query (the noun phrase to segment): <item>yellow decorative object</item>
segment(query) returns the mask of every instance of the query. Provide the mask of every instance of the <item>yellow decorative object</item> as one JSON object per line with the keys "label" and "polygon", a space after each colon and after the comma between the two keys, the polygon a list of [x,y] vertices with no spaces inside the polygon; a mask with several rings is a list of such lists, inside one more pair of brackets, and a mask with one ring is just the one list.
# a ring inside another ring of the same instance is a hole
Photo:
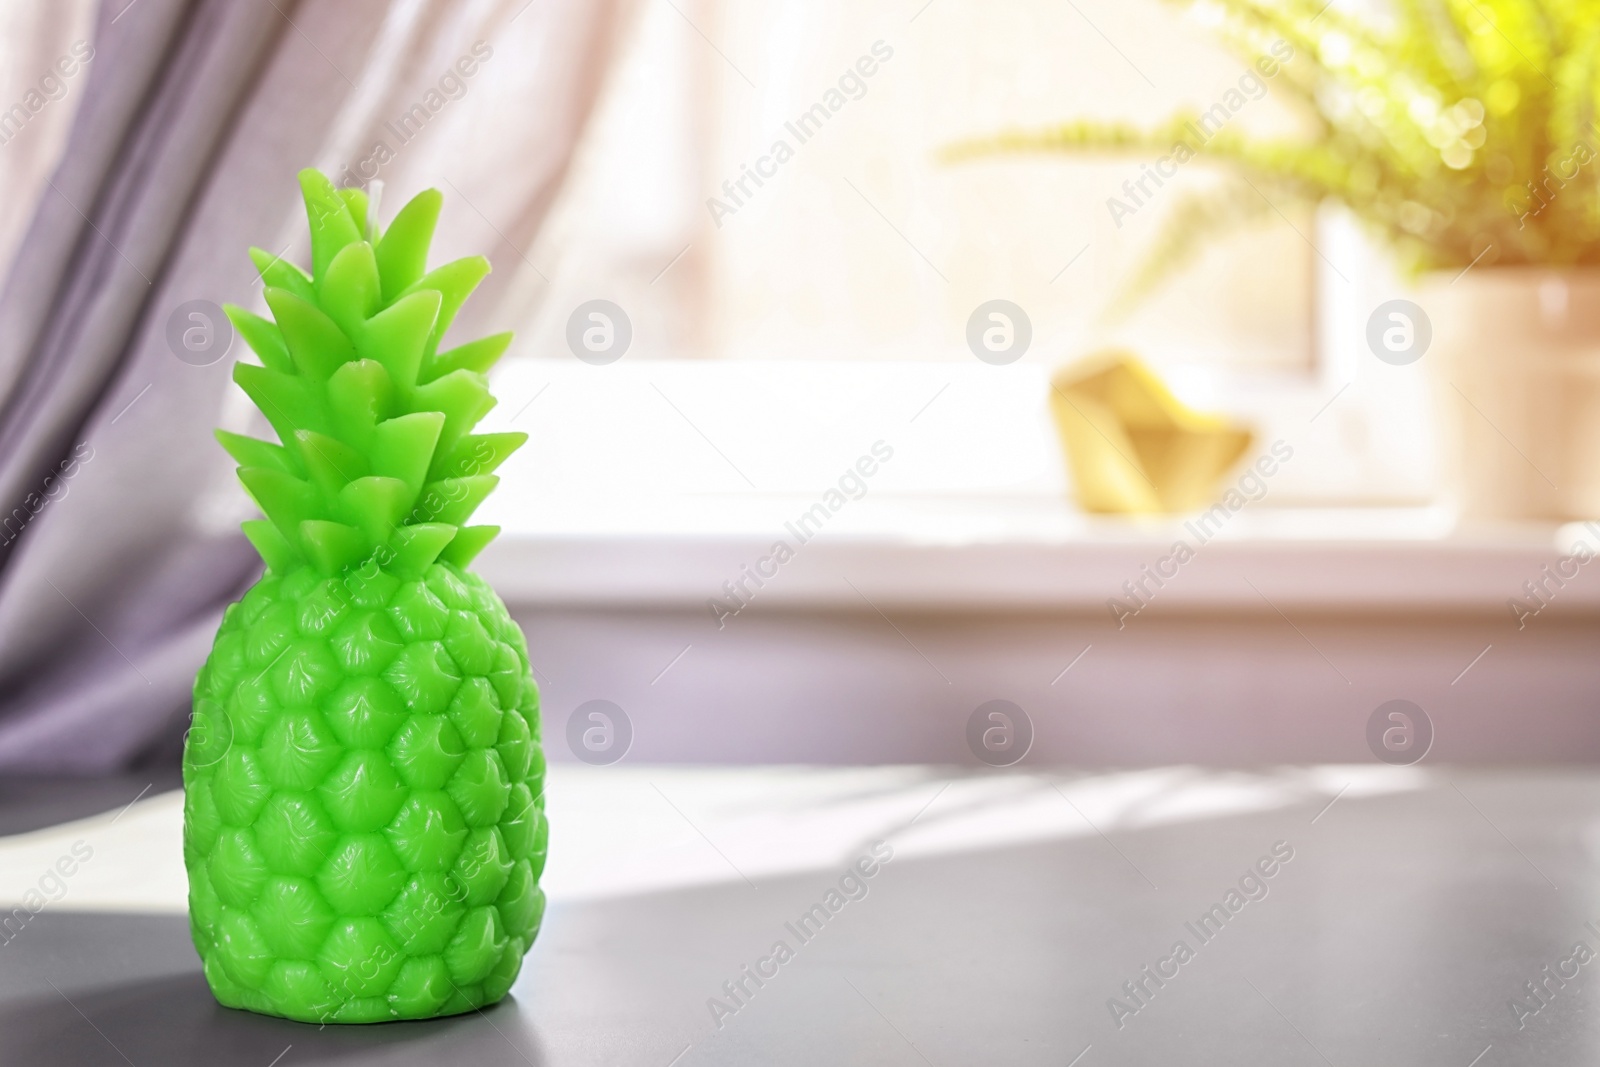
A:
{"label": "yellow decorative object", "polygon": [[1253,433],[1224,416],[1194,411],[1179,401],[1144,363],[1128,352],[1110,350],[1058,371],[1051,380],[1051,408],[1083,509],[1103,513],[1152,513],[1189,511],[1203,506],[1214,497],[1220,480],[1251,445]]}

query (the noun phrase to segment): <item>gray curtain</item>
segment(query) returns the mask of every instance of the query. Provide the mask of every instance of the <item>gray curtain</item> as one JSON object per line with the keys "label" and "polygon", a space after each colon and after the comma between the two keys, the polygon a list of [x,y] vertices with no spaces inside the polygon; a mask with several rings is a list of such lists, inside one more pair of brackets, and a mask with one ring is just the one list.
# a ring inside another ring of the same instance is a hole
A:
{"label": "gray curtain", "polygon": [[[224,607],[255,579],[260,564],[236,528],[249,509],[209,431],[221,421],[254,430],[231,382],[231,363],[247,354],[242,341],[211,365],[178,359],[167,342],[169,319],[189,301],[259,303],[259,286],[245,252],[252,243],[305,258],[295,171],[310,163],[357,180],[377,141],[389,138],[394,158],[376,166],[389,212],[418,188],[439,184],[447,194],[447,222],[490,221],[488,232],[450,238],[440,253],[484,252],[501,261],[530,246],[594,103],[622,21],[620,5],[601,0],[460,0],[109,0],[99,13],[85,92],[66,145],[0,289],[0,594],[0,771],[103,772],[128,764],[182,734],[192,682]],[[494,53],[403,146],[388,125],[420,101],[480,41]],[[463,136],[494,144],[481,158],[463,149]],[[485,327],[468,314],[457,328],[471,333]],[[494,305],[493,276],[476,310]]]}

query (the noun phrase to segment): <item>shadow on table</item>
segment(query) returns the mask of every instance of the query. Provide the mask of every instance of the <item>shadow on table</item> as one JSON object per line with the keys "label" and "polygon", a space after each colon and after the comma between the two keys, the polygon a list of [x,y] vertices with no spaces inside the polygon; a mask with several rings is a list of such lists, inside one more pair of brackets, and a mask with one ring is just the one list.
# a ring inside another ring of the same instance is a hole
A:
{"label": "shadow on table", "polygon": [[0,836],[19,834],[105,813],[117,812],[139,799],[148,799],[181,786],[181,778],[175,768],[154,768],[146,773],[94,778],[75,778],[0,776]]}
{"label": "shadow on table", "polygon": [[[453,1058],[448,1051],[469,1030],[481,1030],[486,1022],[499,1030],[517,1019],[513,1000],[477,1013],[436,1020],[359,1025],[316,1026],[224,1008],[214,1000],[201,974],[191,973],[158,978],[134,980],[65,995],[56,993],[0,1005],[0,1043],[6,1064],[160,1064],[172,1067],[193,1065],[250,1064],[266,1067],[283,1057],[286,1065],[328,1064],[409,1044],[416,1063],[438,1064]],[[546,1060],[534,1034],[524,1027],[512,1026],[520,1044],[504,1048],[506,1062],[543,1066]]]}

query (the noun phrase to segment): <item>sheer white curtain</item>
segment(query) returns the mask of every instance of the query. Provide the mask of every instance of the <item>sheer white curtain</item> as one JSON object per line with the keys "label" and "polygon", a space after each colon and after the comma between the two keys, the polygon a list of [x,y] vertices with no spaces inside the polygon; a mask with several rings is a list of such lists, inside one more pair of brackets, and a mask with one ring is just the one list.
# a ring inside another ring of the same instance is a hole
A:
{"label": "sheer white curtain", "polygon": [[[224,604],[250,581],[258,564],[236,528],[248,506],[210,432],[220,418],[238,425],[249,419],[230,378],[231,361],[249,357],[242,343],[211,366],[179,361],[166,345],[167,320],[186,301],[260,300],[245,248],[252,243],[304,255],[295,171],[311,163],[355,180],[380,179],[389,211],[423,186],[439,186],[447,197],[437,256],[487,252],[499,267],[458,326],[463,331],[506,328],[503,299],[556,196],[606,75],[630,0],[137,0],[106,0],[87,35],[95,51],[65,143],[31,173],[48,175],[25,223],[0,215],[0,239],[17,226],[0,295],[0,366],[15,372],[0,381],[0,504],[27,517],[0,557],[0,769],[98,771],[123,765],[182,730],[192,681]],[[20,15],[41,27],[34,55],[50,55],[79,5],[33,0]],[[28,160],[1,163],[6,180],[25,181]],[[47,484],[57,488],[36,512],[24,502]]]}
{"label": "sheer white curtain", "polygon": [[0,191],[0,263],[9,260],[65,143],[93,61],[91,41],[95,5],[92,0],[63,0],[48,4],[32,0],[6,0],[0,3]]}

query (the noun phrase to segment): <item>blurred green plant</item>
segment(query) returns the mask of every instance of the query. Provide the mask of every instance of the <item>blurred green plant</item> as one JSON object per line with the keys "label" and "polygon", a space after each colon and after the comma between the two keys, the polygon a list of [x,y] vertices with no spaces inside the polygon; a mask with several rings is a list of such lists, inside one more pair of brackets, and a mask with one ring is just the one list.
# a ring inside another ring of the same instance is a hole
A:
{"label": "blurred green plant", "polygon": [[1600,133],[1595,126],[1600,83],[1600,3],[1595,0],[1394,0],[1392,16],[1383,21],[1344,14],[1324,0],[1168,0],[1176,6],[1209,9],[1228,48],[1250,65],[1280,41],[1295,53],[1270,79],[1305,121],[1305,133],[1293,138],[1253,138],[1226,126],[1203,139],[1195,134],[1200,115],[1188,110],[1151,129],[1110,122],[1076,121],[1041,130],[1018,130],[952,145],[943,153],[950,161],[1024,151],[1148,156],[1185,147],[1196,157],[1225,163],[1227,177],[1214,188],[1185,194],[1129,284],[1130,294],[1146,294],[1199,252],[1213,235],[1252,219],[1328,200],[1342,203],[1390,244],[1408,270],[1462,269],[1470,264],[1600,266]]}

